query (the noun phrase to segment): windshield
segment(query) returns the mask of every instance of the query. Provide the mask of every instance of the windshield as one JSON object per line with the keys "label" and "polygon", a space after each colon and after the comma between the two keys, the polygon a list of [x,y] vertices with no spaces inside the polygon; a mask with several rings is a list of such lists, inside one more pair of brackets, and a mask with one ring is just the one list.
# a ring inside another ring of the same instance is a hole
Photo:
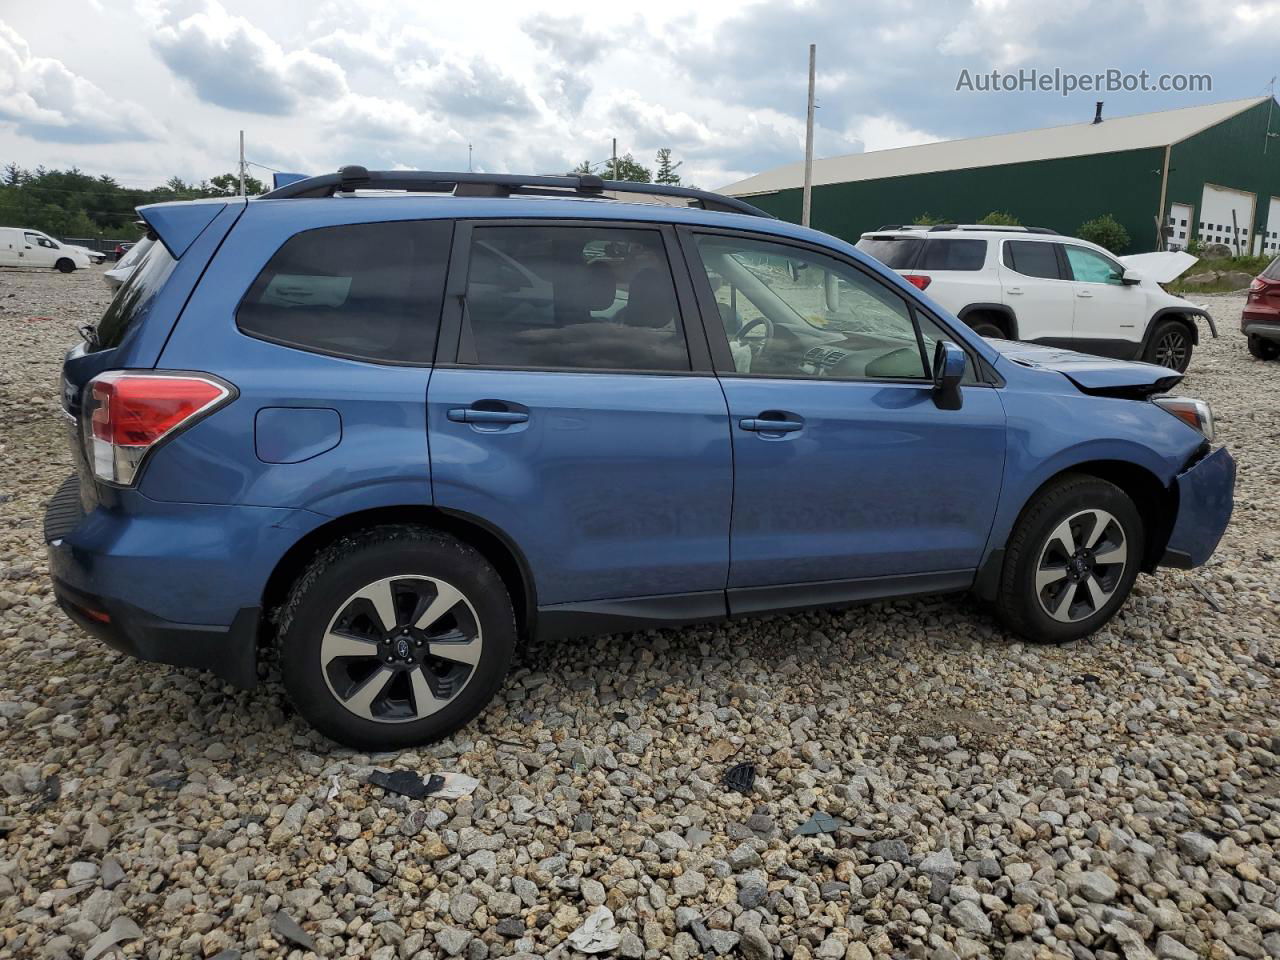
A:
{"label": "windshield", "polygon": [[127,333],[149,310],[177,263],[162,244],[155,243],[147,250],[143,259],[120,287],[97,326],[97,338],[91,349],[109,349],[119,345]]}
{"label": "windshield", "polygon": [[873,236],[860,239],[855,248],[873,257],[892,269],[911,269],[924,242],[920,237]]}

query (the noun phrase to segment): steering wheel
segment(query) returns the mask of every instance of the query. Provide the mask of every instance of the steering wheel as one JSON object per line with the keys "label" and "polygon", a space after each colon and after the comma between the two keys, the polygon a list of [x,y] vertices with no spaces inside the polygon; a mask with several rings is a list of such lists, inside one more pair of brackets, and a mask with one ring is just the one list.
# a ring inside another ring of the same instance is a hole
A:
{"label": "steering wheel", "polygon": [[[753,357],[758,356],[768,348],[773,342],[775,330],[773,322],[768,318],[762,315],[750,320],[739,329],[735,337],[737,342],[748,347],[752,352]],[[762,325],[766,328],[764,338],[747,338],[747,334],[756,327]]]}

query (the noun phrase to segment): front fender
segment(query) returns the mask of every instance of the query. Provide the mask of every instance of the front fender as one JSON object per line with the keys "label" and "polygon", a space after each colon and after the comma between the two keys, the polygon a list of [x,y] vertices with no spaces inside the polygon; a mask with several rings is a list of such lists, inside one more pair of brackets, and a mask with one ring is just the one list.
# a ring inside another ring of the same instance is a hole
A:
{"label": "front fender", "polygon": [[[1137,467],[1150,474],[1163,488],[1169,489],[1178,473],[1203,444],[1203,436],[1149,402],[1075,394],[1020,393],[1017,404],[1006,402],[1008,421],[1006,462],[1002,491],[985,556],[1003,548],[1019,515],[1037,490],[1054,477],[1087,464],[1118,463]],[[1106,429],[1106,436],[1099,436],[1100,426]]]}

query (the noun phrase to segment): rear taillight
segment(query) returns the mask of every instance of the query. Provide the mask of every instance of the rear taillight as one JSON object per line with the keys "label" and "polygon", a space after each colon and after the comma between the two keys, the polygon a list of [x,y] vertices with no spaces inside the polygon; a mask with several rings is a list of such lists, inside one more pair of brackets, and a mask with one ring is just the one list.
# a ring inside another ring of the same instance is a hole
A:
{"label": "rear taillight", "polygon": [[147,453],[166,437],[206,416],[232,398],[232,388],[218,379],[199,374],[170,374],[112,371],[92,379],[85,388],[84,429],[86,450],[95,475],[102,480],[121,485],[131,485]]}
{"label": "rear taillight", "polygon": [[931,282],[931,277],[926,275],[913,275],[906,275],[904,279],[922,291],[926,289]]}
{"label": "rear taillight", "polygon": [[1266,285],[1264,281],[1261,278],[1255,277],[1252,281],[1248,289],[1253,292],[1261,291]]}

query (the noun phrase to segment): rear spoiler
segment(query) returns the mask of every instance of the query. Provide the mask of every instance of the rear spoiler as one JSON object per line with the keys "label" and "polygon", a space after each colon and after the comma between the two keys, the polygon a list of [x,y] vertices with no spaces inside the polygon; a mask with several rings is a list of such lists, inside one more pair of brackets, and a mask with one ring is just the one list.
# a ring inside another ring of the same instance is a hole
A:
{"label": "rear spoiler", "polygon": [[202,232],[229,204],[244,204],[246,199],[239,197],[229,197],[159,203],[137,207],[137,212],[147,226],[149,234],[160,241],[174,259],[179,259]]}

